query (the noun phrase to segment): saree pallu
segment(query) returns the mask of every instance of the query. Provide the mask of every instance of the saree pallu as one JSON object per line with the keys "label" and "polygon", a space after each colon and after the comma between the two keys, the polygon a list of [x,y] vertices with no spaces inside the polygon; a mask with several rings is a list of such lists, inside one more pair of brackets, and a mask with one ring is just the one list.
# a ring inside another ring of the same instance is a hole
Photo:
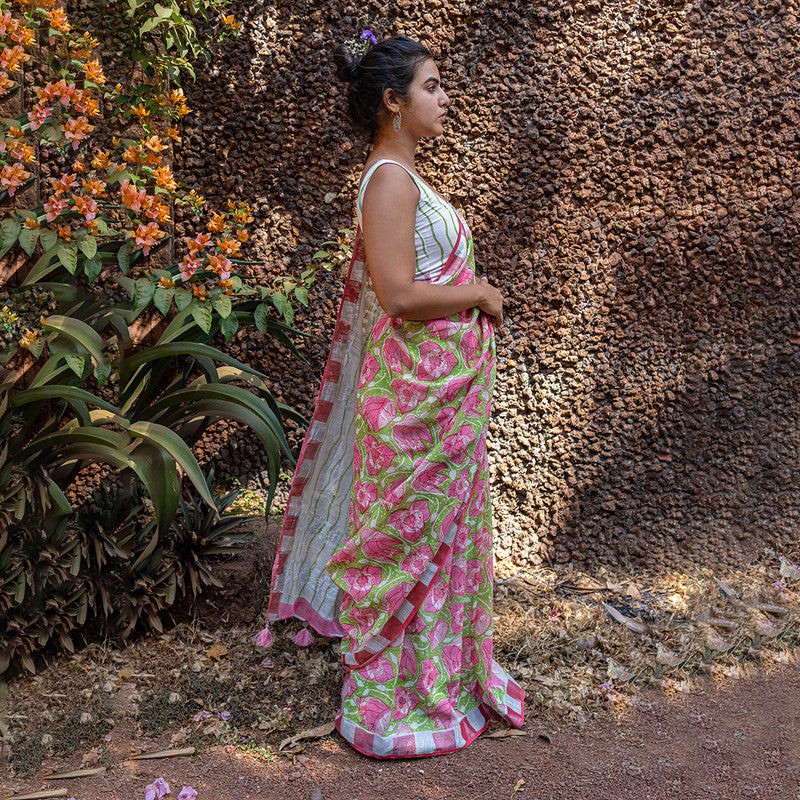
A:
{"label": "saree pallu", "polygon": [[[492,658],[492,600],[491,509],[485,440],[495,374],[493,323],[476,308],[445,318],[421,322],[390,318],[381,312],[364,280],[363,247],[358,233],[334,341],[314,419],[298,463],[273,576],[270,620],[292,615],[308,620],[321,633],[341,635],[345,678],[336,728],[360,752],[377,757],[408,757],[450,752],[467,746],[498,716],[518,728],[523,722],[523,691]],[[475,282],[471,236],[461,224],[458,239],[436,283],[460,285]],[[352,456],[337,464],[334,456],[350,443]],[[329,424],[335,408],[346,410],[339,425]],[[359,308],[360,319],[348,319],[347,302]],[[302,498],[313,485],[314,511]],[[326,420],[314,430],[320,410]]]}

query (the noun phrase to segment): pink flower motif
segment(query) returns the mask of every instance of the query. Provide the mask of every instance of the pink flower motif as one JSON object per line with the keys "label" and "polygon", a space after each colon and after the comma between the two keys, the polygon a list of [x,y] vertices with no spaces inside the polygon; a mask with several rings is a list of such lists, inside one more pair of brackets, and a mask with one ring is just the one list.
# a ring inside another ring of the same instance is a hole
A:
{"label": "pink flower motif", "polygon": [[434,381],[444,376],[452,373],[458,362],[454,354],[444,349],[434,342],[428,341],[421,344],[419,349],[421,358],[416,370],[416,378],[425,381]]}
{"label": "pink flower motif", "polygon": [[359,607],[352,607],[348,613],[353,626],[363,635],[370,630],[371,630],[378,616],[377,612],[374,608],[370,607],[363,608]]}
{"label": "pink flower motif", "polygon": [[452,565],[450,572],[450,579],[449,588],[451,593],[457,596],[462,596],[465,594],[466,580],[466,573],[465,568],[461,563]]}
{"label": "pink flower motif", "polygon": [[307,628],[303,628],[292,637],[292,642],[299,647],[306,647],[311,645],[314,641],[313,636]]}
{"label": "pink flower motif", "polygon": [[374,437],[369,435],[364,437],[364,444],[366,451],[366,472],[370,475],[374,475],[378,474],[389,467],[397,454],[391,448],[379,441]]}
{"label": "pink flower motif", "polygon": [[437,415],[436,420],[439,427],[442,432],[446,433],[450,431],[458,412],[456,408],[448,407],[444,407]]}
{"label": "pink flower motif", "polygon": [[[405,552],[405,547],[393,537],[381,531],[370,529],[366,529],[361,534],[361,549],[366,557],[379,562],[393,562],[399,554]],[[369,530],[369,536],[365,536],[367,530]]]}
{"label": "pink flower motif", "polygon": [[406,718],[410,713],[419,703],[419,698],[413,693],[403,688],[399,688],[395,691],[394,700],[394,706],[392,716],[394,721]]}
{"label": "pink flower motif", "polygon": [[410,507],[392,512],[388,517],[387,524],[397,531],[405,540],[413,543],[417,541],[425,530],[426,523],[430,520],[431,514],[426,500],[419,500],[412,503]]}
{"label": "pink flower motif", "polygon": [[412,484],[413,488],[421,492],[432,492],[436,493],[441,492],[443,485],[448,478],[447,471],[447,465],[440,463],[430,463],[413,478]]}
{"label": "pink flower motif", "polygon": [[423,603],[423,607],[426,612],[433,613],[438,613],[442,608],[447,595],[447,587],[440,573],[435,580]]}
{"label": "pink flower motif", "polygon": [[452,378],[434,391],[435,396],[443,402],[448,403],[453,403],[458,399],[465,396],[465,391],[470,385],[473,380],[473,376],[458,376]]}
{"label": "pink flower motif", "polygon": [[373,395],[365,399],[361,405],[360,412],[369,427],[372,431],[379,431],[389,425],[397,415],[396,407],[392,398],[378,395]]}
{"label": "pink flower motif", "polygon": [[461,668],[462,660],[462,652],[460,647],[456,645],[447,645],[442,650],[442,659],[449,676],[451,678],[455,677]]}
{"label": "pink flower motif", "polygon": [[442,451],[453,463],[458,464],[464,461],[468,454],[470,447],[476,440],[475,434],[471,426],[463,425],[456,434],[452,434],[445,438],[441,446]]}
{"label": "pink flower motif", "polygon": [[487,526],[480,526],[475,534],[474,541],[475,547],[478,553],[483,554],[489,553],[491,551],[492,543],[492,530]]}
{"label": "pink flower motif", "polygon": [[392,505],[398,505],[404,497],[406,479],[405,477],[401,477],[388,484],[384,491],[384,497],[387,504]]}
{"label": "pink flower motif", "polygon": [[464,357],[466,362],[470,364],[477,358],[481,350],[481,344],[477,330],[473,327],[465,333],[461,340],[460,347],[461,352]]}
{"label": "pink flower motif", "polygon": [[476,485],[472,504],[470,505],[469,516],[473,518],[479,518],[484,512],[486,507],[487,491],[486,481],[481,480]]}
{"label": "pink flower motif", "polygon": [[368,680],[380,683],[388,682],[394,674],[394,668],[388,658],[380,657],[361,669],[360,671]]}
{"label": "pink flower motif", "polygon": [[401,564],[401,569],[409,574],[414,580],[418,580],[421,575],[432,558],[433,554],[430,547],[426,546],[415,550],[405,558]]}
{"label": "pink flower motif", "polygon": [[357,504],[362,512],[367,510],[377,499],[377,488],[375,484],[357,480],[354,483],[354,496]]}
{"label": "pink flower motif", "polygon": [[479,653],[474,639],[470,637],[464,637],[462,640],[462,663],[467,670],[473,669],[479,663]]}
{"label": "pink flower motif", "polygon": [[390,720],[390,707],[377,698],[368,698],[359,701],[358,706],[360,715],[365,727],[370,730],[380,735],[384,735],[387,731]]}
{"label": "pink flower motif", "polygon": [[412,360],[406,345],[396,334],[392,334],[385,342],[382,351],[384,361],[391,372],[396,373],[402,373],[412,367]]}
{"label": "pink flower motif", "polygon": [[438,649],[450,632],[449,627],[446,621],[442,619],[438,619],[434,624],[431,636],[431,642],[434,649]]}
{"label": "pink flower motif", "polygon": [[433,445],[433,439],[430,430],[424,422],[414,415],[408,415],[403,422],[394,426],[393,431],[395,440],[399,448],[407,455],[413,455],[419,452],[424,452]]}
{"label": "pink flower motif", "polygon": [[189,786],[184,786],[178,796],[176,800],[194,800],[197,796],[197,791],[193,787]]}
{"label": "pink flower motif", "polygon": [[426,326],[431,334],[442,340],[450,338],[459,332],[462,327],[462,323],[449,317],[430,320],[426,322]]}
{"label": "pink flower motif", "polygon": [[467,562],[466,571],[466,592],[471,595],[475,594],[479,591],[484,580],[484,566],[481,559],[471,559]]}
{"label": "pink flower motif", "polygon": [[362,386],[372,381],[379,370],[380,366],[377,360],[371,354],[367,354],[363,363],[360,377],[359,386]]}
{"label": "pink flower motif", "polygon": [[432,659],[424,659],[421,664],[421,672],[416,685],[419,695],[430,695],[435,685],[436,681],[439,676],[439,672],[434,664]]}
{"label": "pink flower motif", "polygon": [[485,610],[480,607],[475,607],[468,612],[468,615],[473,632],[477,635],[483,635],[490,629],[492,620],[490,616]]}
{"label": "pink flower motif", "polygon": [[410,639],[407,636],[404,640],[399,663],[398,679],[403,683],[416,674],[417,670],[417,661],[414,649]]}
{"label": "pink flower motif", "polygon": [[484,397],[483,387],[475,383],[468,393],[462,405],[463,412],[471,417],[484,415],[488,397]]}
{"label": "pink flower motif", "polygon": [[463,632],[464,612],[464,603],[455,603],[450,605],[451,619],[450,628],[452,636],[458,636]]}
{"label": "pink flower motif", "polygon": [[273,638],[267,624],[255,637],[255,645],[262,647],[271,647],[273,643]]}
{"label": "pink flower motif", "polygon": [[157,778],[153,784],[148,785],[145,789],[145,800],[159,800],[165,795],[171,793],[167,783],[162,777]]}
{"label": "pink flower motif", "polygon": [[463,473],[449,485],[446,496],[456,498],[464,502],[469,498],[471,491],[471,484],[470,475]]}
{"label": "pink flower motif", "polygon": [[490,669],[490,683],[493,673],[492,669],[493,647],[493,640],[491,636],[486,636],[481,645],[481,653],[483,662]]}
{"label": "pink flower motif", "polygon": [[404,413],[415,409],[427,396],[428,392],[428,388],[425,384],[408,380],[396,379],[391,382],[391,386],[397,398],[398,408]]}
{"label": "pink flower motif", "polygon": [[442,699],[431,709],[429,713],[434,722],[435,727],[446,728],[452,726],[453,706],[450,700]]}
{"label": "pink flower motif", "polygon": [[346,570],[344,574],[344,581],[349,588],[349,593],[357,603],[364,599],[380,581],[382,573],[381,569],[376,566],[368,565],[360,568],[351,568]]}
{"label": "pink flower motif", "polygon": [[384,597],[384,609],[390,614],[394,614],[400,606],[403,601],[408,595],[412,587],[411,582],[406,582],[392,587],[385,592]]}

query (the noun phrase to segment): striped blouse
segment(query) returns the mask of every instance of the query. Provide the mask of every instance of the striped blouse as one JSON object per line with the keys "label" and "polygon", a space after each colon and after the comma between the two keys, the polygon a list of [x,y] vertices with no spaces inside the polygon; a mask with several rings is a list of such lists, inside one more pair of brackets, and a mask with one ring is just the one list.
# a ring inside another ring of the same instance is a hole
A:
{"label": "striped blouse", "polygon": [[[371,166],[364,176],[357,198],[357,216],[359,225],[363,228],[362,217],[363,197],[368,183],[377,168],[385,163],[394,163],[406,170],[417,185],[420,195],[416,210],[415,229],[416,269],[415,280],[425,280],[432,283],[436,283],[458,237],[460,219],[466,233],[468,229],[466,223],[453,206],[438,195],[423,181],[406,167],[398,162],[390,159],[381,159]],[[462,237],[459,247],[466,248],[466,237]]]}

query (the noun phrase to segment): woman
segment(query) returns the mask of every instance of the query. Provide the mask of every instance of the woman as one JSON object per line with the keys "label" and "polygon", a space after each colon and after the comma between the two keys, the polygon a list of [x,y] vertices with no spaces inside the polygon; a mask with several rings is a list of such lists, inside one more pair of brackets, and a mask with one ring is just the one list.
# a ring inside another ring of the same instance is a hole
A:
{"label": "woman", "polygon": [[519,728],[523,720],[523,691],[492,658],[492,593],[491,518],[485,440],[495,369],[493,325],[502,323],[502,295],[493,285],[475,280],[471,234],[462,216],[423,181],[416,172],[415,155],[419,139],[442,135],[449,101],[429,50],[405,36],[393,36],[355,53],[344,45],[336,53],[339,75],[350,82],[350,116],[369,133],[373,143],[357,196],[358,233],[331,352],[314,416],[296,470],[273,576],[268,620],[298,616],[323,634],[342,636],[342,658],[346,673],[337,728],[357,750],[376,757],[408,757],[450,752],[467,746],[498,716]]}

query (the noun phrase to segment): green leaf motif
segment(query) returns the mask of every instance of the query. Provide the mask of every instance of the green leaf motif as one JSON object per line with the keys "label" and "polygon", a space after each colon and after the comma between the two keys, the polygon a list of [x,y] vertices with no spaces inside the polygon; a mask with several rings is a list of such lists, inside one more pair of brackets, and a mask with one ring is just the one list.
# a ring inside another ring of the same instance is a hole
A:
{"label": "green leaf motif", "polygon": [[25,228],[20,231],[19,240],[20,245],[27,255],[32,256],[38,242],[40,233],[40,230],[35,228]]}
{"label": "green leaf motif", "polygon": [[77,246],[75,242],[62,242],[58,245],[57,254],[59,260],[62,264],[71,274],[75,274],[77,267]]}
{"label": "green leaf motif", "polygon": [[211,329],[212,319],[212,305],[205,301],[198,301],[192,305],[191,313],[193,318],[205,333],[209,333]]}

